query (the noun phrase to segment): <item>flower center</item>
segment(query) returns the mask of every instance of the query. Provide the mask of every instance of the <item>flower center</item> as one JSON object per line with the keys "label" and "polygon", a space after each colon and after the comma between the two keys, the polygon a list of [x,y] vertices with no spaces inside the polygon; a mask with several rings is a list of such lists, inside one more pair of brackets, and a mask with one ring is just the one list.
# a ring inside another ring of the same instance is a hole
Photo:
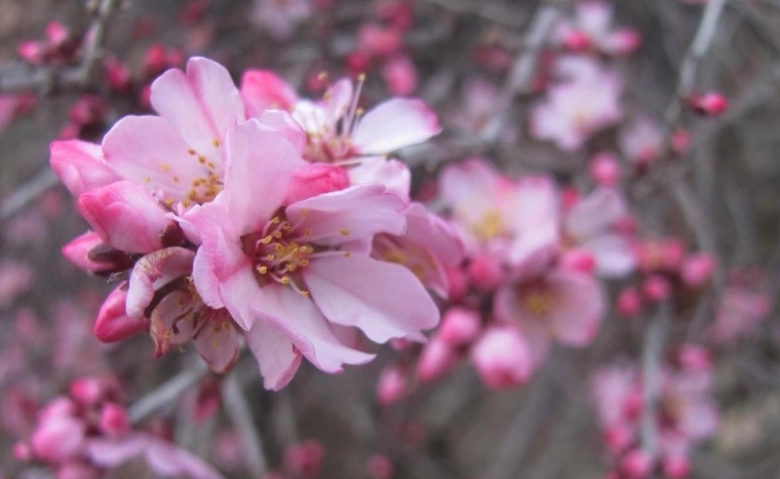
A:
{"label": "flower center", "polygon": [[529,313],[534,316],[541,317],[547,317],[559,301],[558,295],[544,283],[533,283],[531,284],[522,284],[517,290],[520,306]]}
{"label": "flower center", "polygon": [[477,238],[483,241],[488,241],[494,239],[499,236],[504,232],[504,225],[502,217],[499,211],[494,209],[491,209],[484,214],[472,227],[474,233]]}

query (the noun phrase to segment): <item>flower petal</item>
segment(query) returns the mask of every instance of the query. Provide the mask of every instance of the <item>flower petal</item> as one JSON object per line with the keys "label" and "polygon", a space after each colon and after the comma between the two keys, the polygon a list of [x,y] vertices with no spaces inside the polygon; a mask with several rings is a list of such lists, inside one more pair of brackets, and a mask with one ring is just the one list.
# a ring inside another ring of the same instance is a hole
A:
{"label": "flower petal", "polygon": [[361,154],[382,154],[391,152],[404,147],[414,145],[425,141],[441,132],[441,128],[435,113],[424,101],[417,99],[411,99],[393,98],[378,105],[366,113],[359,122],[353,134],[353,144]]}
{"label": "flower petal", "polygon": [[425,338],[421,331],[438,325],[439,317],[438,308],[414,274],[403,266],[375,260],[365,256],[353,254],[349,257],[336,256],[320,258],[310,264],[302,273],[314,301],[329,321],[342,325],[358,327],[373,341],[382,343],[392,338],[402,337],[423,342]]}
{"label": "flower petal", "polygon": [[260,371],[264,379],[264,385],[267,389],[278,390],[287,385],[292,379],[300,365],[302,356],[294,347],[289,338],[281,331],[273,325],[263,321],[257,321],[245,335],[248,346],[259,363]]}
{"label": "flower petal", "polygon": [[240,89],[241,94],[246,104],[247,114],[251,117],[259,117],[265,110],[272,109],[289,110],[298,99],[296,91],[283,79],[273,72],[268,70],[248,70],[243,73]]}
{"label": "flower petal", "polygon": [[50,163],[57,176],[71,193],[76,196],[92,189],[110,184],[122,178],[104,161],[102,148],[98,145],[78,140],[70,140],[68,141],[54,141],[50,147]]}

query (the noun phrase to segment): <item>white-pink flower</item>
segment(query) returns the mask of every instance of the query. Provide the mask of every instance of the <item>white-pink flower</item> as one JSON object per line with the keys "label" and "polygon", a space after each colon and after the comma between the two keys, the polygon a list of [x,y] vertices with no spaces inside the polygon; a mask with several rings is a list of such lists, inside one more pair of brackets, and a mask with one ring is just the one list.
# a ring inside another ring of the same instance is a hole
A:
{"label": "white-pink flower", "polygon": [[622,81],[617,73],[600,67],[592,60],[580,57],[563,58],[556,67],[558,74],[567,78],[567,80],[553,84],[544,99],[533,106],[531,114],[531,135],[536,139],[553,141],[560,148],[566,151],[578,150],[595,132],[615,124],[622,116],[622,110],[619,103],[622,87]]}
{"label": "white-pink flower", "polygon": [[[383,342],[396,336],[423,340],[422,331],[438,324],[438,310],[414,274],[402,266],[376,260],[369,256],[373,236],[378,233],[403,234],[406,222],[402,212],[403,202],[379,184],[360,185],[307,198],[288,205],[283,204],[289,182],[295,169],[306,165],[298,150],[278,132],[254,120],[230,128],[227,144],[228,163],[223,190],[213,202],[193,208],[183,219],[193,233],[193,241],[200,243],[194,262],[193,275],[194,285],[205,304],[212,308],[227,308],[235,322],[247,330],[246,339],[259,362],[267,387],[278,389],[291,379],[303,356],[326,372],[341,372],[343,364],[360,364],[372,359],[371,355],[344,346],[332,332],[330,323],[359,327],[372,341]],[[258,191],[262,194],[262,201],[256,201]]]}
{"label": "white-pink flower", "polygon": [[584,0],[576,4],[574,17],[560,21],[553,33],[555,41],[572,50],[579,51],[592,48],[609,55],[620,55],[633,52],[642,42],[641,34],[634,29],[624,28],[613,29],[611,25],[614,12],[611,4],[598,0]]}

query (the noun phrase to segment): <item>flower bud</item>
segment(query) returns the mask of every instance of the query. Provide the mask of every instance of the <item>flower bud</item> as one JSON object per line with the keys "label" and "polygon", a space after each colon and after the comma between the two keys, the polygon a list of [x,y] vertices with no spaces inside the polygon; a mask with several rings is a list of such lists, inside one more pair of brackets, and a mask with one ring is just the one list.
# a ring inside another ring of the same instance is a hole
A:
{"label": "flower bud", "polygon": [[530,377],[533,370],[533,360],[527,344],[517,328],[509,326],[493,326],[485,330],[482,336],[472,347],[470,356],[471,360],[484,383],[491,389],[499,389],[515,387],[525,383]]}
{"label": "flower bud", "polygon": [[640,292],[634,287],[626,287],[619,293],[616,305],[617,313],[624,318],[632,318],[638,316],[641,312],[643,308],[643,301]]}
{"label": "flower bud", "polygon": [[408,388],[406,376],[399,366],[393,365],[394,366],[385,367],[380,374],[377,385],[376,398],[379,404],[386,407],[396,403],[407,393]]}
{"label": "flower bud", "polygon": [[110,293],[99,310],[97,319],[94,326],[94,333],[97,338],[104,342],[114,342],[122,340],[149,329],[149,321],[145,318],[133,318],[127,315],[126,308],[127,292],[123,285],[122,285]]}
{"label": "flower bud", "polygon": [[505,276],[501,262],[495,257],[488,254],[476,254],[471,260],[468,265],[468,274],[472,284],[481,290],[487,292],[491,291],[498,287],[503,281]]}
{"label": "flower bud", "polygon": [[645,279],[642,285],[642,291],[645,297],[646,298],[653,302],[659,302],[668,298],[671,293],[671,286],[668,280],[662,276],[658,275],[652,275]]}
{"label": "flower bud", "polygon": [[109,402],[103,405],[100,414],[99,426],[101,431],[107,436],[113,438],[119,437],[130,431],[130,423],[127,410],[118,404]]}
{"label": "flower bud", "polygon": [[704,253],[691,255],[686,258],[683,263],[680,271],[682,280],[687,286],[698,287],[709,281],[716,266],[715,258],[712,255]]}
{"label": "flower bud", "polygon": [[619,183],[621,174],[620,165],[617,159],[613,154],[607,153],[599,153],[590,162],[588,170],[593,181],[600,186],[605,187],[613,187]]}
{"label": "flower bud", "polygon": [[642,479],[646,478],[650,475],[652,468],[652,461],[648,454],[640,449],[635,449],[629,452],[620,460],[620,471],[630,479]]}
{"label": "flower bud", "polygon": [[688,99],[688,104],[694,111],[700,115],[710,117],[718,116],[726,111],[729,105],[727,100],[723,95],[718,92],[707,92],[709,93],[691,95]]}
{"label": "flower bud", "polygon": [[456,352],[453,348],[438,337],[433,337],[424,347],[420,356],[417,368],[417,376],[423,382],[431,382],[443,376],[453,369],[458,360],[458,356]]}
{"label": "flower bud", "polygon": [[464,345],[469,343],[475,339],[481,330],[481,319],[479,313],[473,310],[455,306],[448,309],[444,314],[438,333],[439,338],[451,346],[456,347]]}

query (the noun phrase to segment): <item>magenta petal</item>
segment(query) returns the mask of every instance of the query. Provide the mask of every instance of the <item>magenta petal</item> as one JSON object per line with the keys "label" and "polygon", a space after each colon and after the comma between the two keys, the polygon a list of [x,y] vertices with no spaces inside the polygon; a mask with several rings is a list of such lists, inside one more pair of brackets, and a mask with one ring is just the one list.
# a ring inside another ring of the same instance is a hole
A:
{"label": "magenta petal", "polygon": [[294,348],[290,339],[276,327],[263,321],[257,321],[250,330],[245,333],[247,343],[252,353],[258,361],[261,374],[264,379],[264,385],[267,389],[278,390],[287,385],[293,378],[301,363],[302,354]]}
{"label": "magenta petal", "polygon": [[155,291],[174,280],[190,273],[195,253],[191,250],[179,247],[171,247],[157,250],[140,258],[136,263],[131,273],[129,284],[127,303],[127,314],[134,317],[142,317],[145,310],[149,305],[154,295]]}
{"label": "magenta petal", "polygon": [[98,145],[78,140],[71,140],[67,141],[54,141],[50,147],[50,163],[57,176],[75,197],[87,191],[110,184],[121,179],[119,175],[103,160],[103,149]]}
{"label": "magenta petal", "polygon": [[126,314],[127,293],[125,289],[125,284],[123,284],[108,295],[98,313],[94,328],[94,333],[97,338],[104,342],[114,342],[122,340],[139,333],[149,330],[149,321],[145,318],[134,318]]}
{"label": "magenta petal", "polygon": [[218,147],[232,119],[243,121],[245,117],[243,101],[228,72],[223,66],[211,60],[197,57],[189,59],[185,73],[177,69],[169,70],[156,79],[151,86],[151,104],[162,117],[169,121],[187,143],[199,153],[207,156]]}
{"label": "magenta petal", "polygon": [[260,317],[260,321],[270,323],[286,334],[298,350],[313,364],[322,371],[330,373],[342,372],[344,364],[363,364],[373,359],[374,355],[365,353],[343,345],[334,334],[325,318],[313,301],[303,298],[291,288],[284,286],[271,284],[261,289],[261,294],[256,296],[252,303],[253,311]]}
{"label": "magenta petal", "polygon": [[398,235],[403,233],[406,222],[402,213],[403,203],[398,197],[386,191],[384,186],[377,184],[355,186],[342,190],[316,196],[293,204],[287,207],[285,211],[291,224],[300,224],[300,229],[317,244],[328,245],[336,245],[371,237],[375,234],[383,232]]}
{"label": "magenta petal", "polygon": [[78,210],[94,230],[111,246],[122,251],[138,253],[147,253],[162,247],[160,236],[166,226],[171,223],[165,212],[154,197],[142,187],[128,181],[120,181],[82,194],[77,201]]}
{"label": "magenta petal", "polygon": [[287,189],[284,200],[285,205],[301,201],[318,195],[332,192],[342,190],[349,186],[349,179],[346,171],[343,167],[334,165],[319,163],[307,163],[294,170]]}
{"label": "magenta petal", "polygon": [[365,256],[354,254],[349,257],[334,256],[313,261],[303,272],[308,287],[315,302],[329,321],[338,324],[358,327],[373,341],[382,343],[392,338],[407,338],[419,341],[425,341],[422,331],[436,326],[439,321],[439,310],[422,285],[412,272],[400,265],[375,260]]}
{"label": "magenta petal", "polygon": [[95,232],[89,231],[72,240],[62,248],[63,255],[72,263],[81,269],[90,272],[102,272],[112,265],[92,260],[89,256],[89,252],[95,248],[104,244],[104,240]]}
{"label": "magenta petal", "polygon": [[[281,205],[291,176],[294,169],[304,164],[295,147],[280,133],[252,119],[243,124],[232,127],[227,136],[227,165],[225,177],[224,201],[231,220],[238,229],[239,235],[259,231]],[[258,201],[260,194],[263,201]]]}
{"label": "magenta petal", "polygon": [[441,132],[436,113],[422,101],[417,99],[407,99],[395,98],[386,101],[369,110],[360,121],[353,134],[353,142],[358,151],[363,154],[382,154],[391,152],[404,147],[414,145],[425,141]]}

